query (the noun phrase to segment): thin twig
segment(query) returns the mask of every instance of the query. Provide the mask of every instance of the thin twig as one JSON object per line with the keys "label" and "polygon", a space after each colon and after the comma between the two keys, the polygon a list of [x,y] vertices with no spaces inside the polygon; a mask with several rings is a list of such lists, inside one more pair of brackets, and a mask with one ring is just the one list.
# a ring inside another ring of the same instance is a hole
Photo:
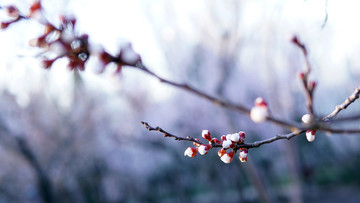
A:
{"label": "thin twig", "polygon": [[316,84],[314,81],[310,81],[309,82],[308,77],[311,71],[311,65],[308,56],[308,54],[306,46],[301,42],[299,40],[297,37],[298,36],[294,36],[292,40],[293,43],[301,49],[305,59],[306,67],[304,72],[300,73],[300,78],[302,81],[302,85],[304,89],[305,99],[306,97],[307,103],[307,108],[311,116],[314,116],[313,99],[313,92]]}
{"label": "thin twig", "polygon": [[321,120],[325,121],[328,121],[336,117],[338,113],[339,113],[346,108],[360,97],[360,86],[356,88],[355,88],[354,92],[341,104],[336,106],[333,112],[332,112]]}
{"label": "thin twig", "polygon": [[[149,125],[147,122],[141,121],[141,124],[143,124],[147,130],[152,131],[156,131],[162,133],[163,133],[164,137],[171,137],[175,139],[175,140],[182,141],[188,141],[197,143],[202,145],[205,144],[200,141],[195,139],[195,138],[189,136],[185,137],[182,137],[174,135],[166,131],[159,127],[155,127],[155,128]],[[212,144],[214,144],[213,147],[217,147],[222,146],[215,143]]]}
{"label": "thin twig", "polygon": [[325,126],[321,126],[317,129],[324,131],[332,133],[345,134],[356,134],[360,133],[360,129],[338,129],[330,128]]}
{"label": "thin twig", "polygon": [[[235,148],[235,150],[237,150],[241,148],[256,148],[261,146],[262,145],[271,143],[281,139],[285,139],[289,140],[294,137],[300,134],[305,132],[307,129],[303,129],[301,130],[297,130],[291,133],[287,134],[277,135],[273,137],[263,140],[258,141],[251,143],[245,143],[237,144]],[[175,139],[174,140],[195,142],[199,144],[205,144],[200,141],[196,140],[192,137],[183,137],[177,136],[167,132],[161,128],[159,127],[154,127],[150,126],[147,122],[140,121],[145,127],[147,129],[150,131],[157,131],[164,134],[164,137],[171,137]],[[217,147],[219,148],[223,146],[220,144],[212,143],[212,147]]]}
{"label": "thin twig", "polygon": [[[148,74],[156,78],[161,82],[190,92],[215,104],[222,107],[235,110],[239,112],[244,113],[248,115],[250,114],[250,109],[242,105],[238,104],[234,104],[230,102],[220,99],[205,93],[190,86],[191,85],[185,84],[177,83],[164,78],[149,70],[147,67],[140,63],[139,63],[133,68],[136,68],[143,71]],[[275,124],[285,127],[288,129],[298,128],[295,125],[279,119],[275,118],[271,116],[267,116],[267,120]]]}

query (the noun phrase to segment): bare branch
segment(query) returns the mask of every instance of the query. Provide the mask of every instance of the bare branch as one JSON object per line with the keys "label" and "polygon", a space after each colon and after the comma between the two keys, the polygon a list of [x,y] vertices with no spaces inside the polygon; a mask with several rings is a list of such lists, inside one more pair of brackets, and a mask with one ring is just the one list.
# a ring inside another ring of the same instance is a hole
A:
{"label": "bare branch", "polygon": [[320,129],[318,130],[320,130],[332,133],[345,134],[357,134],[359,133],[360,135],[360,129],[336,129],[328,127],[322,126],[318,128]]}
{"label": "bare branch", "polygon": [[328,121],[336,117],[339,112],[345,109],[352,103],[357,100],[360,96],[360,86],[358,87],[356,87],[353,93],[341,104],[336,106],[333,112],[328,115],[321,120]]}
{"label": "bare branch", "polygon": [[[195,138],[188,136],[186,138],[184,137],[177,136],[167,132],[161,128],[159,127],[155,127],[155,128],[149,125],[147,122],[141,121],[141,124],[143,124],[147,130],[152,131],[157,131],[161,133],[163,133],[164,137],[171,137],[175,139],[175,140],[182,141],[188,141],[197,143],[202,145],[203,143],[200,141],[195,139]],[[215,143],[213,143],[213,147],[219,147],[222,146]]]}
{"label": "bare branch", "polygon": [[301,79],[304,90],[305,97],[307,101],[307,108],[311,116],[314,116],[313,101],[313,92],[316,85],[317,84],[313,81],[309,81],[308,78],[309,75],[311,71],[311,65],[308,57],[308,53],[306,47],[303,43],[298,40],[297,36],[294,36],[292,40],[292,42],[296,45],[301,49],[304,56],[305,61],[306,65],[306,68],[304,72],[300,73],[300,79]]}
{"label": "bare branch", "polygon": [[[158,79],[159,79],[159,81],[175,87],[181,89],[188,91],[217,105],[225,108],[232,109],[237,111],[248,115],[248,117],[250,113],[250,109],[242,105],[238,104],[234,104],[230,102],[217,98],[194,88],[187,84],[182,84],[171,81],[162,77],[151,71],[141,63],[138,63],[137,66],[132,66],[130,67],[136,68],[143,71],[148,74]],[[288,129],[296,128],[296,126],[295,125],[279,119],[270,116],[266,118],[269,121],[280,126],[282,126]]]}

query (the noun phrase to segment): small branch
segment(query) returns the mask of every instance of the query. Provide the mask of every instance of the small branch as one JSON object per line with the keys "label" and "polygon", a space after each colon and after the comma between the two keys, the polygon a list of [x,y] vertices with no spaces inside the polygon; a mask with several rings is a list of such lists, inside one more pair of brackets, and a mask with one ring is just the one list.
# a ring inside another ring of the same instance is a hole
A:
{"label": "small branch", "polygon": [[325,0],[325,18],[323,23],[321,27],[323,29],[325,26],[328,20],[328,0]]}
{"label": "small branch", "polygon": [[332,133],[345,134],[356,134],[360,133],[360,129],[335,129],[323,126],[322,126],[318,128],[320,129],[318,130],[320,130]]}
{"label": "small branch", "polygon": [[[161,128],[159,127],[155,127],[155,128],[149,125],[147,122],[141,121],[141,124],[143,124],[147,130],[152,131],[156,131],[162,133],[163,133],[164,137],[171,137],[175,139],[175,140],[182,141],[188,141],[197,143],[202,145],[205,144],[200,141],[193,138],[194,137],[187,136],[186,138],[184,137],[177,136],[167,132]],[[221,145],[214,143],[211,145],[214,147],[220,147]]]}
{"label": "small branch", "polygon": [[304,92],[306,100],[307,100],[307,108],[311,116],[314,116],[313,99],[313,92],[316,84],[314,81],[310,81],[309,82],[308,77],[311,71],[311,65],[308,57],[308,53],[306,47],[303,43],[298,40],[297,36],[294,36],[292,40],[293,43],[301,49],[304,56],[305,61],[306,65],[306,68],[304,72],[300,73],[300,79],[302,80],[302,84],[304,88]]}
{"label": "small branch", "polygon": [[[288,134],[278,135],[275,136],[264,140],[258,141],[251,143],[247,143],[237,144],[235,148],[235,150],[237,150],[241,148],[256,148],[261,146],[262,145],[271,143],[281,139],[285,139],[289,140],[294,137],[301,134],[302,133],[306,132],[306,128],[301,130],[298,129],[293,132]],[[155,128],[151,126],[146,122],[141,121],[141,122],[145,127],[147,129],[150,131],[157,131],[164,134],[164,137],[171,137],[175,139],[175,140],[184,141],[188,141],[195,142],[199,144],[205,144],[200,141],[195,140],[194,138],[189,136],[185,138],[186,137],[180,137],[167,132],[159,127],[155,127]],[[223,146],[220,144],[212,143],[212,147],[222,148],[221,147]]]}
{"label": "small branch", "polygon": [[356,88],[355,88],[354,92],[341,104],[336,106],[333,112],[332,112],[321,120],[325,121],[328,121],[336,117],[338,113],[345,109],[351,104],[357,100],[360,96],[360,86]]}
{"label": "small branch", "polygon": [[[229,102],[212,96],[194,88],[187,84],[183,84],[177,83],[161,77],[155,73],[151,71],[141,63],[138,63],[137,66],[132,66],[130,67],[136,68],[143,71],[148,74],[156,78],[161,82],[175,87],[181,89],[185,90],[192,93],[213,103],[219,106],[237,111],[248,115],[248,117],[250,113],[250,109],[242,105],[238,104],[234,104]],[[296,128],[296,126],[292,124],[282,120],[270,116],[266,118],[268,121],[288,129]]]}

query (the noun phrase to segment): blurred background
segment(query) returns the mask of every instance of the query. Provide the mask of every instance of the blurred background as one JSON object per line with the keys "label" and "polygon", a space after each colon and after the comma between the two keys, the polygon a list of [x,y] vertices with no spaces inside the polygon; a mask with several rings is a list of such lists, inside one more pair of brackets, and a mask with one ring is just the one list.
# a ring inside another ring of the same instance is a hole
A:
{"label": "blurred background", "polygon": [[[145,121],[180,136],[201,137],[201,131],[206,128],[216,137],[244,130],[247,143],[287,132],[271,123],[255,124],[245,115],[222,108],[189,93],[166,85],[136,69],[126,68],[118,75],[113,74],[116,67],[110,66],[104,74],[98,74],[99,66],[96,58],[90,58],[85,72],[69,72],[66,59],[57,61],[50,70],[42,69],[39,56],[40,50],[29,47],[28,42],[43,32],[43,28],[38,22],[25,20],[13,25],[0,34],[0,202],[291,202],[360,202],[360,176],[359,135],[334,135],[319,133],[315,142],[309,144],[303,134],[289,141],[279,141],[250,150],[248,162],[242,164],[236,157],[232,164],[225,164],[217,157],[217,150],[212,150],[205,156],[183,157],[184,150],[193,143],[175,141],[155,132],[148,132],[139,122]],[[336,1],[316,0],[171,0],[121,0],[117,1],[59,0],[42,0],[45,14],[50,21],[57,24],[60,13],[77,17],[79,35],[87,32],[93,45],[101,45],[114,55],[124,43],[130,42],[148,67],[161,76],[177,82],[185,82],[209,94],[251,107],[255,98],[261,95],[268,101],[272,114],[276,117],[295,122],[306,112],[305,103],[297,73],[304,69],[304,59],[300,50],[289,41],[295,34],[306,44],[313,69],[310,77],[318,83],[314,98],[316,115],[326,115],[347,98],[359,84],[360,72],[360,29],[358,25],[360,3],[355,0]],[[32,1],[18,0],[0,0],[0,6],[13,4],[26,13]],[[340,115],[359,114],[360,102],[356,102]],[[344,127],[360,127],[358,121]],[[2,10],[0,20],[7,18]]]}

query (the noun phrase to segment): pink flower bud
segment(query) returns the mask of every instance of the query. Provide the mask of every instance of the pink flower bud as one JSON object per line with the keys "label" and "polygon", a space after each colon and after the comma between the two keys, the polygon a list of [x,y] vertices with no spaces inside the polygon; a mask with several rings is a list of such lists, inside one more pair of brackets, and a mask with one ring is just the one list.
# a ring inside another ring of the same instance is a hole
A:
{"label": "pink flower bud", "polygon": [[218,152],[218,156],[221,157],[226,153],[226,150],[222,148],[222,150],[221,148]]}
{"label": "pink flower bud", "polygon": [[198,148],[198,152],[202,155],[204,155],[208,153],[208,151],[213,147],[210,145],[202,145]]}
{"label": "pink flower bud", "polygon": [[212,137],[211,139],[210,132],[207,130],[203,130],[202,133],[202,137],[207,140],[210,141],[211,141]]}
{"label": "pink flower bud", "polygon": [[306,133],[306,137],[308,141],[309,142],[313,142],[315,139],[316,130],[307,130]]}
{"label": "pink flower bud", "polygon": [[222,135],[221,138],[222,141],[226,141],[227,140],[225,135]]}
{"label": "pink flower bud", "polygon": [[224,163],[228,164],[231,163],[234,155],[234,152],[232,151],[228,153],[225,153],[222,157],[221,155],[221,159]]}
{"label": "pink flower bud", "polygon": [[305,76],[306,75],[302,72],[301,72],[298,74],[300,79],[303,80],[304,80]]}
{"label": "pink flower bud", "polygon": [[312,119],[313,119],[311,115],[309,114],[305,114],[301,117],[303,118],[301,119],[303,123],[307,124],[311,123]]}
{"label": "pink flower bud", "polygon": [[192,147],[189,147],[185,150],[184,155],[184,156],[193,157],[195,157],[197,153],[197,149]]}
{"label": "pink flower bud", "polygon": [[259,97],[255,100],[255,106],[251,109],[250,114],[250,118],[256,123],[260,123],[266,120],[266,119],[269,115],[268,107],[267,104],[263,98]]}
{"label": "pink flower bud", "polygon": [[239,142],[242,143],[244,141],[245,137],[245,132],[244,131],[240,131],[239,134],[240,139]]}

